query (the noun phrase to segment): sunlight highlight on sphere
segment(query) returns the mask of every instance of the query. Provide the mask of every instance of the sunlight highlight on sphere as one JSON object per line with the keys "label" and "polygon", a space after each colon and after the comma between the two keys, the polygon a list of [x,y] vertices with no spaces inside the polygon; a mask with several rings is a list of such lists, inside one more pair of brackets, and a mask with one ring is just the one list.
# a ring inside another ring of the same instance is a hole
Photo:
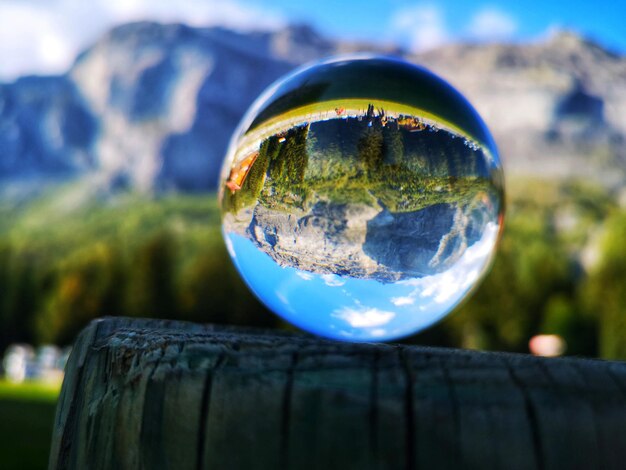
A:
{"label": "sunlight highlight on sphere", "polygon": [[308,331],[330,338],[351,341],[389,340],[413,334],[440,320],[465,298],[487,272],[497,244],[503,217],[503,175],[497,151],[485,124],[465,98],[444,81],[424,69],[399,60],[376,57],[356,57],[331,60],[298,70],[269,88],[253,105],[234,135],[222,169],[219,195],[223,218],[223,232],[229,252],[246,283],[269,308],[288,321]]}

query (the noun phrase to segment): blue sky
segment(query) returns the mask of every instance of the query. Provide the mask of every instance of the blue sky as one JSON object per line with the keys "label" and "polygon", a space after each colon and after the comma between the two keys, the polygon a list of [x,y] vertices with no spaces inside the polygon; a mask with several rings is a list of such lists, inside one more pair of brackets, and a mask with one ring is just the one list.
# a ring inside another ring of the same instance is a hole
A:
{"label": "blue sky", "polygon": [[530,40],[540,38],[556,28],[565,28],[577,30],[593,37],[614,48],[626,51],[626,2],[620,1],[610,2],[568,1],[476,1],[472,2],[448,1],[426,2],[399,0],[386,0],[359,2],[352,2],[329,0],[317,0],[313,2],[295,2],[287,0],[273,0],[271,5],[289,17],[314,22],[324,32],[366,38],[375,35],[406,39],[411,34],[407,31],[397,32],[398,20],[404,18],[407,26],[427,28],[440,28],[445,40],[472,39],[495,39]]}
{"label": "blue sky", "polygon": [[491,221],[486,226],[480,239],[466,249],[463,254],[447,271],[418,278],[405,279],[397,282],[384,284],[372,279],[360,279],[308,272],[287,266],[282,267],[249,240],[235,233],[226,233],[225,239],[229,252],[242,276],[252,290],[270,309],[297,326],[320,335],[338,339],[359,341],[388,340],[412,334],[430,326],[449,313],[477,282],[482,276],[493,254],[499,228]]}
{"label": "blue sky", "polygon": [[10,80],[20,75],[32,73],[59,73],[65,71],[77,53],[115,24],[145,19],[167,22],[182,21],[194,25],[223,25],[240,29],[279,28],[289,22],[309,23],[325,34],[337,37],[363,39],[380,42],[393,42],[412,49],[427,49],[445,43],[463,40],[480,41],[535,41],[545,37],[555,30],[565,28],[580,31],[616,51],[626,52],[626,2],[552,1],[490,1],[484,2],[382,0],[374,1],[316,0],[308,2],[287,0],[82,0],[0,0],[0,81]]}

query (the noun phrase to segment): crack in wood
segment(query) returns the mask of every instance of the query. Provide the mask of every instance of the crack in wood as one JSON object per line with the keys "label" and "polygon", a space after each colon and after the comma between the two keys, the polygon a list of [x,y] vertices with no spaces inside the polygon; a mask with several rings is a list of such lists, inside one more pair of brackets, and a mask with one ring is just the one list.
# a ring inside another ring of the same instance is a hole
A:
{"label": "crack in wood", "polygon": [[198,470],[203,470],[206,466],[204,460],[205,443],[206,439],[209,417],[213,378],[214,373],[221,367],[224,362],[227,354],[223,352],[218,355],[216,362],[213,367],[207,370],[205,380],[203,386],[202,398],[200,410],[200,419],[198,435],[196,466]]}
{"label": "crack in wood", "polygon": [[399,357],[405,376],[405,394],[404,398],[405,414],[406,466],[407,470],[412,470],[416,468],[416,447],[415,442],[416,430],[414,402],[413,375],[407,350],[401,346],[398,350]]}
{"label": "crack in wood", "polygon": [[281,437],[280,454],[281,468],[285,469],[289,468],[289,439],[291,419],[292,395],[295,370],[299,360],[297,351],[291,354],[291,360],[286,372],[286,378],[283,396],[281,406],[282,411],[281,418]]}
{"label": "crack in wood", "polygon": [[524,402],[524,411],[529,423],[533,448],[534,459],[537,470],[543,470],[544,454],[537,414],[537,410],[534,404],[527,388],[515,371],[515,369],[512,365],[507,357],[503,356],[501,359],[513,383],[520,393]]}

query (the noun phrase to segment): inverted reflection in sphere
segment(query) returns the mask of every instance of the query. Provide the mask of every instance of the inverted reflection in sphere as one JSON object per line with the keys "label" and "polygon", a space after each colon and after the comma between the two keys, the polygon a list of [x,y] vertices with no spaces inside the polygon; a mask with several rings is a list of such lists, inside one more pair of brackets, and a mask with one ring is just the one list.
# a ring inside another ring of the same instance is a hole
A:
{"label": "inverted reflection in sphere", "polygon": [[384,58],[354,58],[327,61],[298,71],[269,88],[247,114],[234,137],[224,163],[220,191],[224,234],[230,253],[243,278],[259,298],[276,313],[301,328],[327,337],[355,341],[387,340],[409,335],[429,326],[451,311],[483,277],[493,256],[501,228],[503,209],[502,171],[497,151],[487,128],[470,104],[452,87],[428,71],[401,61]]}

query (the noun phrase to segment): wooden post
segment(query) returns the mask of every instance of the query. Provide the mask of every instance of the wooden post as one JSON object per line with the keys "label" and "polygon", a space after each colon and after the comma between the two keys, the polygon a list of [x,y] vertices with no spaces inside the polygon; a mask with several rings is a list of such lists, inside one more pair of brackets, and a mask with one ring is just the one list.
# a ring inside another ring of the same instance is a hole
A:
{"label": "wooden post", "polygon": [[80,335],[70,358],[56,416],[49,469],[461,469],[620,469],[626,467],[626,364],[581,359],[545,359],[522,355],[378,344],[352,344],[332,342],[301,335],[167,321],[108,318],[94,322]]}

